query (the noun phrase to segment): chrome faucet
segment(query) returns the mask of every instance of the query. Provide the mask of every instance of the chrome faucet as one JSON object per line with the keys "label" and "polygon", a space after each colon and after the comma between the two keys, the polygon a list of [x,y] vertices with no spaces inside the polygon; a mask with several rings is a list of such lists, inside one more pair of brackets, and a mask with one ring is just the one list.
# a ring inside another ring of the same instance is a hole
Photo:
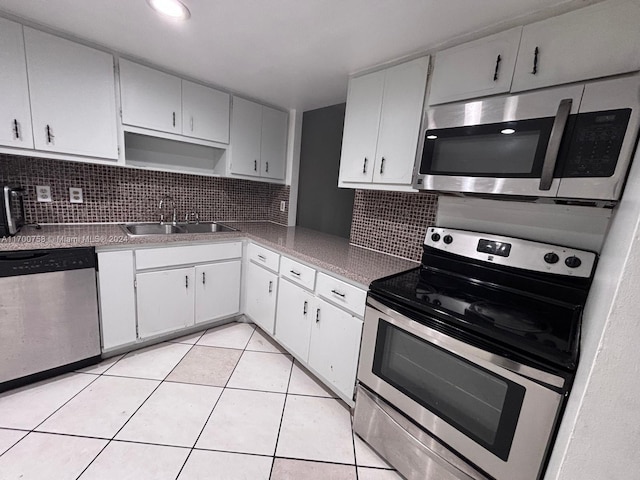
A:
{"label": "chrome faucet", "polygon": [[175,225],[177,224],[177,210],[175,201],[170,195],[166,195],[161,198],[158,206],[160,213],[160,223],[163,224],[165,223],[164,212],[163,208],[166,201],[170,201],[172,206],[172,224]]}

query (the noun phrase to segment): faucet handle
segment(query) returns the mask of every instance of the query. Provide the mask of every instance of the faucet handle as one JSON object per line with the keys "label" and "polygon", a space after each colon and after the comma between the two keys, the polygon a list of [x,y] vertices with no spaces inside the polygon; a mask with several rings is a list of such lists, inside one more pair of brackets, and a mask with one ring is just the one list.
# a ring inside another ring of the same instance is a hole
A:
{"label": "faucet handle", "polygon": [[[198,224],[199,222],[199,215],[197,211],[193,211],[189,213],[188,212],[185,218],[186,223],[194,223]],[[191,220],[192,218],[193,220],[193,221]]]}

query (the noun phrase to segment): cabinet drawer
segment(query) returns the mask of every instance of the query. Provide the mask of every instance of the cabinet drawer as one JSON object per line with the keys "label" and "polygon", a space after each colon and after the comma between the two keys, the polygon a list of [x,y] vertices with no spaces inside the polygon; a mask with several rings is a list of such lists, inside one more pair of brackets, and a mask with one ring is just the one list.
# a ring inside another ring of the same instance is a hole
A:
{"label": "cabinet drawer", "polygon": [[316,293],[320,296],[323,297],[361,317],[364,316],[367,291],[366,291],[322,273],[318,274]]}
{"label": "cabinet drawer", "polygon": [[297,262],[286,257],[282,257],[280,264],[280,275],[291,280],[295,283],[300,285],[310,290],[314,290],[316,271],[312,268]]}
{"label": "cabinet drawer", "polygon": [[136,270],[200,263],[215,261],[234,258],[240,258],[242,255],[242,242],[233,242],[227,243],[204,245],[197,245],[146,249],[136,251]]}
{"label": "cabinet drawer", "polygon": [[251,243],[248,246],[247,253],[248,259],[277,273],[281,255],[258,245]]}

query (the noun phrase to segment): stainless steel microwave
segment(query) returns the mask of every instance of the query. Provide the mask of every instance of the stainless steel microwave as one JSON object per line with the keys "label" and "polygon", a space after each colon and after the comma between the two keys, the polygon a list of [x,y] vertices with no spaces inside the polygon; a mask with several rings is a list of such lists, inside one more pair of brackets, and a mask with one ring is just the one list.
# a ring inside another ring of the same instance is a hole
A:
{"label": "stainless steel microwave", "polygon": [[422,154],[417,163],[413,186],[418,189],[467,194],[523,196],[541,199],[591,201],[601,204],[614,204],[620,198],[637,140],[640,111],[640,75],[636,75],[548,89],[516,95],[505,95],[461,103],[438,106],[425,110],[420,150]]}

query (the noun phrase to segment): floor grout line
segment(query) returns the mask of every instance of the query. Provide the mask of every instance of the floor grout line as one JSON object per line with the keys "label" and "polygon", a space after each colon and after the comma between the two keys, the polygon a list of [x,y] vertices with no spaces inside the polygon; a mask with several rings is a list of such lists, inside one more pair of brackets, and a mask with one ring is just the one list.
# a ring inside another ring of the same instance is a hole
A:
{"label": "floor grout line", "polygon": [[282,428],[283,421],[287,403],[288,395],[289,386],[290,386],[293,369],[295,363],[295,359],[293,359],[290,366],[289,375],[283,405],[279,427],[274,448],[274,454],[272,460],[271,469],[269,475],[270,480],[273,474],[273,470],[275,465],[275,461],[279,439],[280,439],[280,435]]}

